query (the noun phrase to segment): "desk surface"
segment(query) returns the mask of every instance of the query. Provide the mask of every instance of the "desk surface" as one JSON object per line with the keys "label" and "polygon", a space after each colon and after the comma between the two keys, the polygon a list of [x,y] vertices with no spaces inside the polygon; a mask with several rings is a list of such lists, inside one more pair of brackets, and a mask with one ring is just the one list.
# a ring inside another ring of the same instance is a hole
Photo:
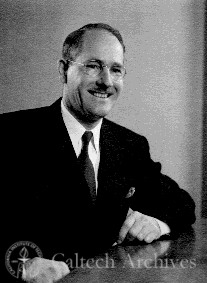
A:
{"label": "desk surface", "polygon": [[165,282],[170,283],[189,283],[207,283],[207,219],[203,219],[195,224],[193,230],[181,234],[177,239],[157,241],[151,244],[146,244],[126,246],[115,246],[105,253],[85,261],[80,267],[75,269],[58,283],[78,283],[82,282],[99,283],[109,283],[113,282],[122,283],[136,282],[148,283],[152,282],[157,283]]}

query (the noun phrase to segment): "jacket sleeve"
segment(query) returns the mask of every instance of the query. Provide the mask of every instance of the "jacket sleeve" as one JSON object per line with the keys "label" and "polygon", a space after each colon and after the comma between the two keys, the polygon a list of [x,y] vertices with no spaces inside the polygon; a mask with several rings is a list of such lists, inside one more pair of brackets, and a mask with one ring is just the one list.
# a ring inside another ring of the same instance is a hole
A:
{"label": "jacket sleeve", "polygon": [[195,204],[192,198],[188,192],[180,188],[176,182],[169,177],[161,173],[161,165],[159,162],[155,162],[150,158],[149,147],[147,140],[143,137],[141,144],[141,153],[134,154],[135,158],[134,163],[139,162],[142,166],[137,166],[133,169],[135,178],[135,193],[131,199],[130,207],[135,210],[147,215],[154,217],[166,223],[170,227],[171,233],[176,233],[190,227],[195,221]]}

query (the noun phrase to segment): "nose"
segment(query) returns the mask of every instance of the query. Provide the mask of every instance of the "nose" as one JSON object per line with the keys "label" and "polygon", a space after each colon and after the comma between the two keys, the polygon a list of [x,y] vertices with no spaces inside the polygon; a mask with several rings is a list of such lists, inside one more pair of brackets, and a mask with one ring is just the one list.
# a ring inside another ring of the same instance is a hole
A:
{"label": "nose", "polygon": [[108,87],[113,86],[113,82],[110,72],[109,68],[106,66],[104,66],[102,72],[100,74],[100,78],[99,80],[101,84],[103,84]]}

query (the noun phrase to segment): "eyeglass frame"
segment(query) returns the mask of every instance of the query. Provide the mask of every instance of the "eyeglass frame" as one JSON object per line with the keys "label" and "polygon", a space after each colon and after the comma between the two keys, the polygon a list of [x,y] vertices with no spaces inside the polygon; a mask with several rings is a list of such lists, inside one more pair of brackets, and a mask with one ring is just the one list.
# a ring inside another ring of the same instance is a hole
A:
{"label": "eyeglass frame", "polygon": [[[110,68],[112,68],[108,66],[99,60],[92,60],[87,63],[82,63],[72,60],[68,59],[65,61],[70,62],[71,62],[81,66],[84,66],[86,69],[87,64],[89,64],[89,62],[94,62],[98,64],[99,64],[100,68],[100,69],[99,73],[93,76],[94,75],[86,74],[88,75],[95,78],[96,77],[101,74],[102,70],[103,72],[104,67],[108,69],[109,72],[114,81],[117,81],[123,79],[126,74],[126,70],[125,66],[120,65],[122,66],[120,67],[124,70],[124,74],[120,76],[116,76],[118,77],[116,78],[112,75],[111,75]],[[87,71],[86,72],[87,74]]]}

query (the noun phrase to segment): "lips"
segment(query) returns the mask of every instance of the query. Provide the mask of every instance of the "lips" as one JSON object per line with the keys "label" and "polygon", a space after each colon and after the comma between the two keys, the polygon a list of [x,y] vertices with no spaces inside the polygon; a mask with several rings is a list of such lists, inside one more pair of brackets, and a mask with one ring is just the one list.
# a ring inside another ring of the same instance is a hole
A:
{"label": "lips", "polygon": [[90,94],[98,98],[107,99],[111,94],[112,93],[104,92],[100,92],[92,91],[88,91]]}

